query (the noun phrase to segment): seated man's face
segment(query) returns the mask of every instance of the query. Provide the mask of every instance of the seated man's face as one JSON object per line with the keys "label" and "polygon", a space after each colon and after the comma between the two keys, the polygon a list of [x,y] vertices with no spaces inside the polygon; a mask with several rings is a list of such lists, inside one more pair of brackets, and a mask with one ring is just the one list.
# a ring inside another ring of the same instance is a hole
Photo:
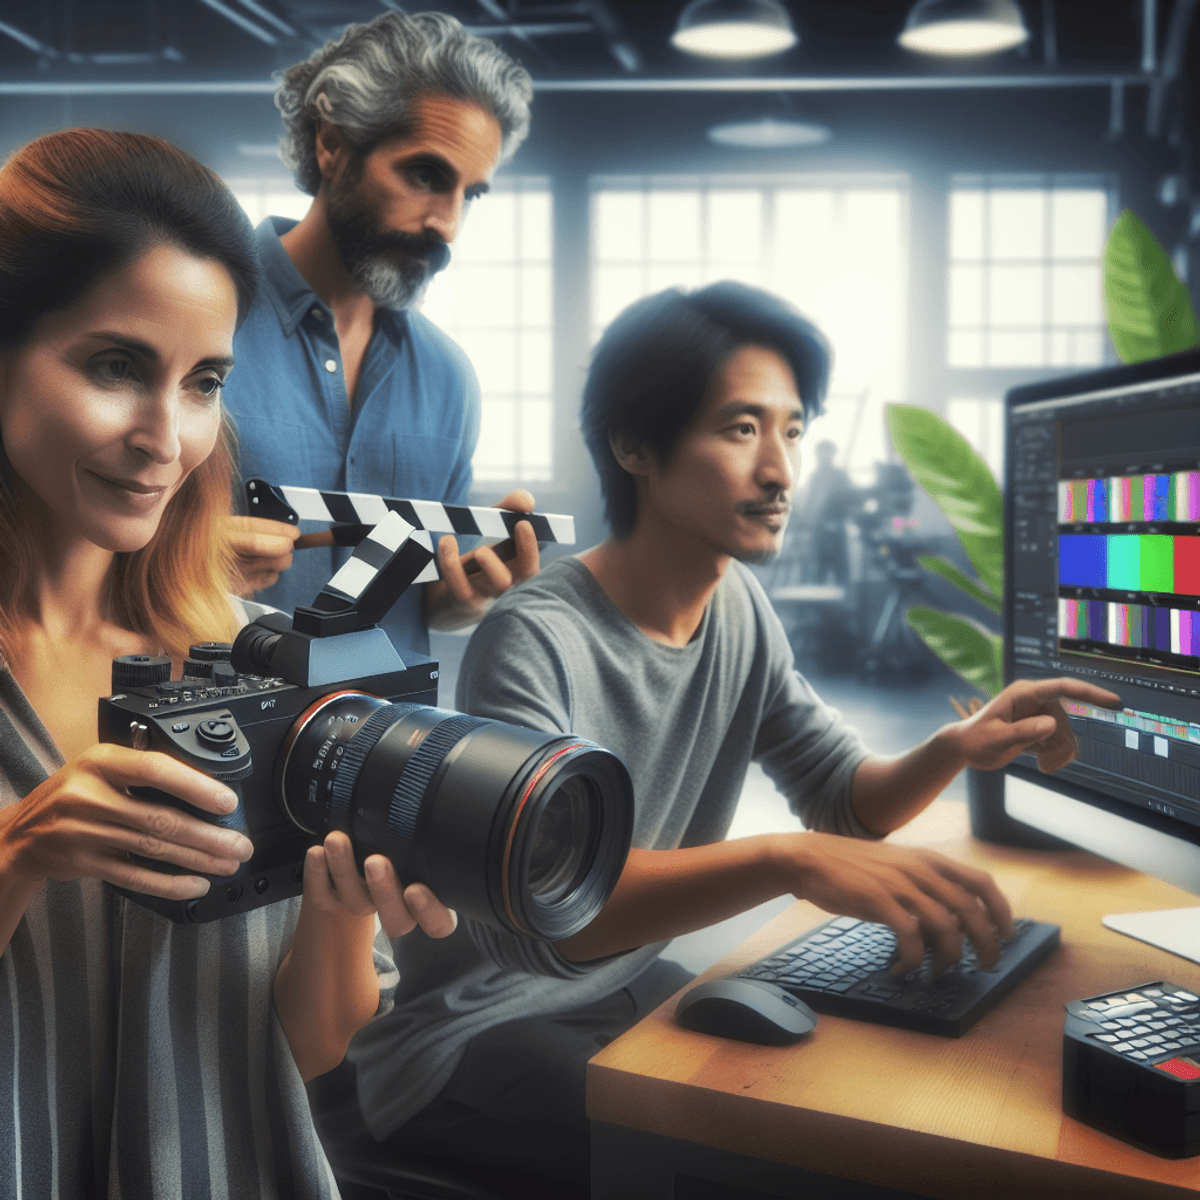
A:
{"label": "seated man's face", "polygon": [[667,467],[652,465],[638,503],[649,506],[648,518],[668,522],[683,541],[697,543],[745,562],[765,562],[778,553],[789,512],[791,493],[799,464],[799,447],[803,426],[803,407],[790,366],[777,352],[760,346],[743,346],[731,356],[720,373],[706,403],[682,435]]}

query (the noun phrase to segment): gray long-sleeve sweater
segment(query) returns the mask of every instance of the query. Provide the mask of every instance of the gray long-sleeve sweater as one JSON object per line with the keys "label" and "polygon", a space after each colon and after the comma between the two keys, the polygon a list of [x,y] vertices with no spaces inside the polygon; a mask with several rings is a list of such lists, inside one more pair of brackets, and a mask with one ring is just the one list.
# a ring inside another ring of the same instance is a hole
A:
{"label": "gray long-sleeve sweater", "polygon": [[[785,634],[756,578],[735,562],[722,580],[693,639],[679,649],[649,639],[614,605],[579,559],[566,557],[500,599],[473,635],[460,672],[457,705],[464,711],[546,731],[578,733],[618,753],[632,772],[636,803],[634,846],[666,850],[718,841],[726,836],[750,761],[758,760],[807,827],[867,837],[850,804],[850,780],[867,753],[858,738],[796,673]],[[662,952],[662,943],[593,963],[572,963],[547,945],[466,921],[451,938],[434,942],[418,932],[394,943],[400,982],[393,1011],[365,1027],[351,1045],[364,1115],[375,1137],[385,1137],[435,1098],[454,1072],[468,1038],[503,1021],[580,1009],[622,988]]]}

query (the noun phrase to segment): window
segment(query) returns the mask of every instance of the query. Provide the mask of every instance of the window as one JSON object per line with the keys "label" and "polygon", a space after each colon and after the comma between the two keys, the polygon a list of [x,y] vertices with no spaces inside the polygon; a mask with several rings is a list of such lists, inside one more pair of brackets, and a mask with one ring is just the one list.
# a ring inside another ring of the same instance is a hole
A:
{"label": "window", "polygon": [[451,266],[434,278],[421,310],[460,344],[478,374],[483,399],[481,433],[474,461],[475,480],[534,483],[553,477],[552,340],[552,198],[547,182],[535,180],[501,180],[486,197],[474,202],[454,244]]}
{"label": "window", "polygon": [[1003,400],[999,398],[950,397],[947,407],[947,421],[976,449],[992,471],[998,482],[1002,480],[1004,451]]}
{"label": "window", "polygon": [[734,279],[766,288],[792,302],[826,332],[836,350],[827,414],[814,424],[810,441],[829,439],[839,444],[838,461],[864,482],[874,482],[874,463],[888,458],[881,404],[905,395],[908,188],[903,178],[826,179],[812,175],[768,178],[598,178],[592,182],[592,339],[634,299],[671,286],[696,287],[720,279]]}
{"label": "window", "polygon": [[249,217],[252,224],[257,227],[268,215],[299,220],[306,214],[312,202],[312,197],[298,190],[289,179],[274,176],[267,178],[231,178],[224,180]]}
{"label": "window", "polygon": [[1102,292],[1102,256],[1113,213],[1113,193],[1104,183],[1039,178],[1011,181],[986,177],[957,178],[949,198],[949,317],[948,366],[958,368],[1086,367],[1104,363],[1107,354]]}

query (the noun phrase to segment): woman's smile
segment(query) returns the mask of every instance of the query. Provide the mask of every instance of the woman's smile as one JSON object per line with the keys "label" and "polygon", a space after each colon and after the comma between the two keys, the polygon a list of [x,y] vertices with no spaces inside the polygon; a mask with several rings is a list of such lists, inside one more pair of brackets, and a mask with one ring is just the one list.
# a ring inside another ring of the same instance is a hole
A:
{"label": "woman's smile", "polygon": [[141,513],[150,511],[166,496],[174,491],[174,485],[166,483],[150,484],[107,476],[99,471],[83,467],[80,471],[85,479],[95,480],[108,495],[128,505],[131,510]]}

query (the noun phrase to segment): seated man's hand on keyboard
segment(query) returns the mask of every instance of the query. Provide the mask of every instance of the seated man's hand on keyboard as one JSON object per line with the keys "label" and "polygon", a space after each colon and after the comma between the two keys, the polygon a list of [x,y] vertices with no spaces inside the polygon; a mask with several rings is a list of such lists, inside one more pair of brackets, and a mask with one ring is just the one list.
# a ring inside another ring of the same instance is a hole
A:
{"label": "seated man's hand on keyboard", "polygon": [[1065,698],[1108,709],[1119,708],[1121,703],[1116,694],[1078,679],[1064,677],[1035,681],[1018,681],[1010,685],[974,714],[945,731],[953,734],[966,765],[986,769],[1003,767],[1025,751],[1036,751],[1039,770],[1051,773],[1074,759],[1076,747],[1068,716],[1059,700]]}
{"label": "seated man's hand on keyboard", "polygon": [[830,912],[887,924],[896,934],[901,971],[917,968],[928,946],[933,952],[935,970],[940,971],[957,961],[962,953],[964,932],[974,945],[982,966],[989,967],[1000,957],[1000,938],[1012,937],[1012,914],[1008,903],[990,875],[929,850],[901,847],[828,834],[812,832],[779,837],[778,851],[782,868],[790,877],[789,892]]}

